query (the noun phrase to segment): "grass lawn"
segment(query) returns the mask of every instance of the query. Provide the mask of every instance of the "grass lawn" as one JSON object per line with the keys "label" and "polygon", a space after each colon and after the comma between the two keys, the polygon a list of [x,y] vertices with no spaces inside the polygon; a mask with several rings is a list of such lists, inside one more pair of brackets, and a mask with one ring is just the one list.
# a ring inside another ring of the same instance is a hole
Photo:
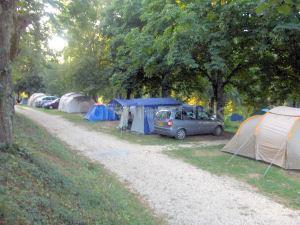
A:
{"label": "grass lawn", "polygon": [[230,121],[229,119],[225,119],[224,125],[225,129],[225,131],[232,133],[236,133],[236,132],[238,129],[241,123],[240,121]]}
{"label": "grass lawn", "polygon": [[144,205],[119,182],[114,176],[97,164],[95,164],[69,150],[64,144],[30,121],[21,116],[17,115],[15,122],[15,139],[16,145],[10,149],[1,149],[0,154],[0,224],[70,224],[74,225],[85,224],[91,224],[116,225],[116,224],[145,225],[164,224],[163,220],[153,216],[152,212]]}
{"label": "grass lawn", "polygon": [[284,204],[289,207],[300,209],[300,172],[289,171],[273,166],[269,171],[265,177],[263,175],[268,165],[264,163],[238,156],[234,157],[231,162],[228,162],[232,155],[219,151],[224,146],[209,146],[211,147],[193,148],[185,148],[169,151],[165,151],[168,155],[179,158],[200,168],[211,172],[218,175],[228,175],[245,182],[255,187],[256,189],[279,202]]}

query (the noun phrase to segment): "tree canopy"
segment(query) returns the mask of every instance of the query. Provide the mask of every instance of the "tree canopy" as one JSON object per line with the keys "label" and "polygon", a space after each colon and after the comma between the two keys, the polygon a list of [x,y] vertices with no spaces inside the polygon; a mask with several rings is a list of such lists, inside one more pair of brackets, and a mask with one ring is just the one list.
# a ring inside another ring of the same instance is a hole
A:
{"label": "tree canopy", "polygon": [[[184,100],[195,98],[215,108],[221,119],[226,102],[233,100],[256,108],[272,104],[288,104],[297,105],[300,100],[299,89],[300,70],[299,47],[300,24],[299,13],[300,4],[295,0],[284,1],[234,0],[227,1],[211,0],[103,0],[81,1],[45,0],[43,4],[49,5],[59,11],[53,14],[48,13],[49,19],[39,26],[46,29],[34,29],[26,34],[21,42],[22,50],[14,65],[14,75],[16,84],[27,76],[40,76],[43,80],[46,93],[60,95],[69,91],[81,91],[95,97],[100,95],[107,99],[114,97],[126,98],[148,96],[148,97],[171,96]],[[48,48],[44,40],[56,33],[67,40],[68,44],[62,52],[55,53]]]}

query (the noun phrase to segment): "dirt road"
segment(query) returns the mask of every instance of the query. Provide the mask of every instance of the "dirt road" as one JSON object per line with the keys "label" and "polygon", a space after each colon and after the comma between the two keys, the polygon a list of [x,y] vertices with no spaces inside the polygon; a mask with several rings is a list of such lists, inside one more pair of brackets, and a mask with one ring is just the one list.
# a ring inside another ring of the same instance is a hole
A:
{"label": "dirt road", "polygon": [[172,159],[161,153],[159,147],[143,146],[122,141],[112,136],[84,128],[67,121],[61,117],[44,113],[31,109],[25,109],[16,107],[16,111],[24,115],[44,127],[51,133],[58,137],[73,149],[78,151],[87,157],[102,164],[109,170],[116,174],[121,181],[126,182],[131,190],[136,193],[152,207],[154,212],[161,216],[165,216],[170,225],[199,225],[203,224],[208,225],[249,225],[276,225],[300,225],[300,212],[295,210],[288,209],[281,205],[263,196],[247,185],[227,177],[219,177],[175,159]]}

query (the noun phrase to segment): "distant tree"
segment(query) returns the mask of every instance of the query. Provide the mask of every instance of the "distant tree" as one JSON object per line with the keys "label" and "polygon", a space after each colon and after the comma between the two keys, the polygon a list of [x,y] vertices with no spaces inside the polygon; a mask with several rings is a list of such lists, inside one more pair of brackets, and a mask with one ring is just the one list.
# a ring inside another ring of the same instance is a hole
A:
{"label": "distant tree", "polygon": [[18,98],[20,95],[20,93],[24,92],[30,95],[36,92],[42,92],[46,89],[45,88],[43,81],[41,77],[35,74],[30,74],[32,75],[22,76],[20,79],[15,82],[14,89],[17,94]]}
{"label": "distant tree", "polygon": [[112,92],[108,72],[108,67],[110,67],[110,63],[107,58],[108,51],[107,48],[107,41],[100,31],[100,23],[102,20],[101,11],[105,4],[104,0],[83,1],[79,0],[74,1],[61,5],[61,14],[57,16],[57,20],[59,23],[59,29],[66,30],[66,35],[68,39],[68,45],[64,51],[64,57],[65,61],[63,66],[65,69],[57,72],[66,74],[61,74],[61,78],[67,83],[67,91],[81,91],[95,98],[98,95],[112,96]]}

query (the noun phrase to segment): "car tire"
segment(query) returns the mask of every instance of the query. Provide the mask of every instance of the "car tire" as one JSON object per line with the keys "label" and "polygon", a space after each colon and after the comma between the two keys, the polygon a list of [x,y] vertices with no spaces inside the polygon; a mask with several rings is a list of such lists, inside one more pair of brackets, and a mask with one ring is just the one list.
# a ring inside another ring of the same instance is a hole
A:
{"label": "car tire", "polygon": [[177,130],[175,138],[178,140],[184,140],[186,137],[186,133],[185,129],[181,129]]}
{"label": "car tire", "polygon": [[214,131],[213,134],[215,136],[221,136],[223,133],[223,128],[221,126],[217,126]]}

